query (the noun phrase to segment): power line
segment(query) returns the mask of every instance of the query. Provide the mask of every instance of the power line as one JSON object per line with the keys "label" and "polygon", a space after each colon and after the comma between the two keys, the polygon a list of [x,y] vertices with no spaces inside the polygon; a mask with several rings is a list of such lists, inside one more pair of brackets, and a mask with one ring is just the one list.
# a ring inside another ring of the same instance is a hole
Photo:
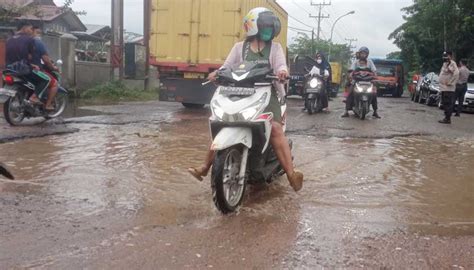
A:
{"label": "power line", "polygon": [[297,4],[295,0],[292,0],[292,3],[296,6],[300,8],[302,10],[309,15],[311,14],[305,9],[298,4]]}
{"label": "power line", "polygon": [[288,28],[295,31],[299,31],[312,33],[314,31],[310,30],[307,30],[299,28],[288,26]]}
{"label": "power line", "polygon": [[317,30],[317,39],[319,42],[320,38],[320,33],[321,27],[320,29],[321,20],[327,18],[329,18],[329,15],[322,15],[322,9],[324,6],[328,6],[331,5],[331,2],[327,3],[324,0],[323,3],[318,4],[314,4],[313,5],[312,0],[310,4],[313,6],[318,6],[319,8],[318,16],[313,16],[310,14],[309,16],[312,18],[317,18],[318,23]]}
{"label": "power line", "polygon": [[302,22],[299,20],[288,14],[289,17],[294,20],[300,23],[301,24],[306,26],[310,28],[314,28],[314,27],[307,24],[303,22]]}

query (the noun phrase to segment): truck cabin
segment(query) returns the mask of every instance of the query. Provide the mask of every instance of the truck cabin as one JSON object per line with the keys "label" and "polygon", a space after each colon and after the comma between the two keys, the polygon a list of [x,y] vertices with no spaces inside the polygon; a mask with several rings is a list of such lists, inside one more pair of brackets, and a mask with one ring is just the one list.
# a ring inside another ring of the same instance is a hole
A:
{"label": "truck cabin", "polygon": [[386,59],[372,59],[376,67],[377,71],[377,76],[375,80],[375,84],[376,84],[380,94],[390,94],[393,96],[399,97],[403,94],[404,80],[404,74],[403,65],[402,61],[398,60]]}

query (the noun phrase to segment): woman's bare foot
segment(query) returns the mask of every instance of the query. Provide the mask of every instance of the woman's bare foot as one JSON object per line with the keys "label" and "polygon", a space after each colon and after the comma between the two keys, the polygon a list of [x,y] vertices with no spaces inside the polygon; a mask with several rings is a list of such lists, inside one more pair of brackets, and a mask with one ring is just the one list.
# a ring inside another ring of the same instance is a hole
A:
{"label": "woman's bare foot", "polygon": [[203,179],[203,177],[207,176],[209,170],[203,167],[199,168],[190,167],[192,168],[188,168],[188,172],[198,180],[198,181],[202,181]]}
{"label": "woman's bare foot", "polygon": [[300,172],[295,170],[290,177],[289,175],[288,177],[288,181],[290,182],[290,186],[294,189],[295,192],[300,191],[303,185],[303,177],[304,179],[303,173]]}

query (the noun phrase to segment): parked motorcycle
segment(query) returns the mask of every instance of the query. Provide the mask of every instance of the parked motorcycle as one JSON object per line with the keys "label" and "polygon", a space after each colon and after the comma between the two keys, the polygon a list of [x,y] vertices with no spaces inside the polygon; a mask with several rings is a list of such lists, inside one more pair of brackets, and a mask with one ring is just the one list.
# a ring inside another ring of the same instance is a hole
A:
{"label": "parked motorcycle", "polygon": [[[211,172],[211,184],[214,204],[224,214],[233,212],[239,207],[243,200],[246,184],[271,183],[275,175],[283,175],[283,170],[270,144],[272,125],[273,113],[264,111],[269,104],[273,86],[272,81],[279,79],[272,74],[272,70],[268,66],[245,62],[236,68],[220,70],[217,74],[217,81],[218,86],[210,103],[212,114],[210,118],[210,129],[213,140],[211,147],[216,153]],[[286,112],[286,105],[283,99],[281,103],[282,115]]]}
{"label": "parked motorcycle", "polygon": [[323,96],[326,90],[325,88],[324,77],[317,74],[306,74],[307,79],[304,90],[304,95],[305,107],[310,115],[314,113],[321,112],[323,109]]}
{"label": "parked motorcycle", "polygon": [[0,162],[0,175],[4,175],[3,176],[12,180],[14,180],[14,176],[9,172],[4,164]]}
{"label": "parked motorcycle", "polygon": [[[60,74],[56,72],[51,73],[56,77],[59,86],[57,94],[53,102],[54,110],[52,111],[46,111],[43,104],[36,104],[29,102],[30,97],[32,96],[35,90],[35,85],[27,80],[24,76],[20,76],[13,70],[7,69],[3,71],[3,88],[0,88],[0,102],[4,102],[4,116],[6,121],[12,126],[19,125],[25,118],[38,117],[43,117],[47,119],[55,118],[61,115],[65,110],[67,103],[68,91],[60,85]],[[45,104],[47,97],[47,90],[38,97]],[[55,65],[59,66],[62,65],[62,60],[58,60]]]}
{"label": "parked motorcycle", "polygon": [[375,87],[373,83],[374,75],[370,70],[366,69],[357,69],[352,76],[353,82],[353,91],[354,99],[353,112],[363,121],[368,113],[369,113],[372,100],[376,94]]}

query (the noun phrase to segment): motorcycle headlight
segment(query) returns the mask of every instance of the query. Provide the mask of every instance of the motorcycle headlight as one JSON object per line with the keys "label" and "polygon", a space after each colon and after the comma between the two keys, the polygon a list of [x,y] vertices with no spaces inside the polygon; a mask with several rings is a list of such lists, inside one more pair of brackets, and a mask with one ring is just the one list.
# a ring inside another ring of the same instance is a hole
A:
{"label": "motorcycle headlight", "polygon": [[309,83],[309,85],[311,88],[315,88],[319,85],[319,81],[315,78],[312,78]]}
{"label": "motorcycle headlight", "polygon": [[367,89],[367,93],[372,93],[373,89],[373,87],[371,86]]}
{"label": "motorcycle headlight", "polygon": [[356,85],[355,90],[360,93],[363,92],[364,88],[363,90],[363,87],[359,87],[361,86]]}
{"label": "motorcycle headlight", "polygon": [[263,106],[265,102],[267,97],[267,93],[266,93],[262,95],[262,96],[259,100],[249,106],[240,112],[240,115],[243,120],[250,120],[254,118],[258,115],[265,109]]}

